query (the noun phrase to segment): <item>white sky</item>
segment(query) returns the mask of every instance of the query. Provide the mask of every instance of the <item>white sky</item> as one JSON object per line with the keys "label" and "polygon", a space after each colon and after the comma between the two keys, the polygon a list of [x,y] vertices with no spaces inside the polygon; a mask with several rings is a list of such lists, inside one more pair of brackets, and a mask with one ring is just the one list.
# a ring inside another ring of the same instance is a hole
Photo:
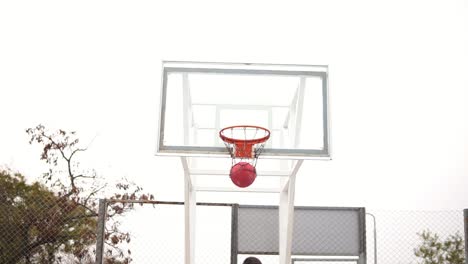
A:
{"label": "white sky", "polygon": [[[233,4],[223,4],[218,1],[179,2],[175,1],[4,1],[0,2],[0,164],[6,164],[23,172],[31,178],[39,176],[39,150],[28,145],[24,129],[42,123],[49,127],[77,130],[86,143],[97,135],[88,153],[98,171],[110,179],[126,176],[141,184],[161,200],[183,200],[182,166],[177,158],[154,157],[160,81],[158,70],[162,59],[177,60],[319,64],[330,65],[330,80],[333,160],[329,162],[306,161],[298,176],[296,204],[313,205],[367,206],[373,208],[428,209],[458,209],[468,207],[468,196],[464,195],[468,179],[468,2],[464,0],[402,1],[309,1],[305,2],[237,1]],[[259,198],[242,196],[242,200],[263,201]],[[199,196],[215,202],[218,197]]]}

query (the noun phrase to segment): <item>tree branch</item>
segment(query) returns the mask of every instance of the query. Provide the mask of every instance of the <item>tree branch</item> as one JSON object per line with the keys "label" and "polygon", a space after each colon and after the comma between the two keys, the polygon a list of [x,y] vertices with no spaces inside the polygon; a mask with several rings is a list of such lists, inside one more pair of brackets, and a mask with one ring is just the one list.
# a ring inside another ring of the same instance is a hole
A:
{"label": "tree branch", "polygon": [[96,217],[99,216],[98,213],[94,213],[90,214],[86,214],[72,217],[66,218],[65,217],[64,221],[74,220],[86,218],[92,217]]}
{"label": "tree branch", "polygon": [[57,149],[58,149],[61,154],[62,157],[67,161],[69,161],[69,157],[68,159],[65,154],[61,148],[59,144],[54,141],[51,136],[46,135],[43,131],[42,134],[42,135],[51,141],[51,142],[56,148]]}
{"label": "tree branch", "polygon": [[78,203],[78,205],[82,207],[95,214],[97,214],[95,211],[84,204],[82,203]]}
{"label": "tree branch", "polygon": [[107,184],[105,184],[101,187],[96,189],[92,192],[89,194],[87,198],[84,199],[86,205],[88,201],[92,196],[93,196],[106,187],[107,187]]}
{"label": "tree branch", "polygon": [[71,160],[71,159],[74,155],[76,152],[81,151],[85,151],[88,149],[86,148],[82,149],[78,148],[73,151],[72,152],[70,155],[69,159]]}
{"label": "tree branch", "polygon": [[67,158],[65,154],[60,145],[53,140],[52,137],[47,135],[43,132],[42,131],[42,135],[48,139],[55,147],[60,152],[62,157],[66,160],[67,164],[68,172],[70,181],[71,181],[72,190],[68,193],[71,194],[75,192],[76,192],[76,186],[74,180],[74,176],[71,169],[71,156]]}
{"label": "tree branch", "polygon": [[74,179],[81,178],[93,179],[96,177],[94,176],[89,176],[81,174],[80,175],[74,176],[73,175]]}

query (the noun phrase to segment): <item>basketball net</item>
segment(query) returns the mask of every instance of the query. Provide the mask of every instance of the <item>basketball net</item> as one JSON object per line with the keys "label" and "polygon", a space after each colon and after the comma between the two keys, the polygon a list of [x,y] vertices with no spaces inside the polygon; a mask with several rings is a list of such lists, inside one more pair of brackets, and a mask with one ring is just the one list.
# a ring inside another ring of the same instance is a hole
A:
{"label": "basketball net", "polygon": [[262,127],[245,125],[233,126],[222,129],[219,134],[231,156],[232,160],[232,166],[240,162],[247,162],[255,167],[258,159],[263,150],[266,143],[270,136],[270,131],[267,129]]}

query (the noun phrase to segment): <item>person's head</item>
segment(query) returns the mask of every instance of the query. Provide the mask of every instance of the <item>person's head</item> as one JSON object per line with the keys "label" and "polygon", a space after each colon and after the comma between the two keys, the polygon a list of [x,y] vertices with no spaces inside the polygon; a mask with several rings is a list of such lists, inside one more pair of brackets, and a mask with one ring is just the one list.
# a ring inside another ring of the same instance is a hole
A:
{"label": "person's head", "polygon": [[249,257],[245,259],[243,263],[244,264],[262,264],[260,260],[258,258],[254,257]]}

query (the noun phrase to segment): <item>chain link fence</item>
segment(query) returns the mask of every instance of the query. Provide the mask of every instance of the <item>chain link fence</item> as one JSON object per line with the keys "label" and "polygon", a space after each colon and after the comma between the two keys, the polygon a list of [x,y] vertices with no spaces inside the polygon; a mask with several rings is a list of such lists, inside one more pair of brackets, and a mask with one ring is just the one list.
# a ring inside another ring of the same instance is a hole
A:
{"label": "chain link fence", "polygon": [[[421,235],[425,232],[429,232],[435,236],[443,243],[447,239],[457,234],[460,238],[464,237],[464,230],[463,211],[368,211],[365,215],[365,235],[366,263],[373,264],[402,263],[406,264],[413,263],[461,263],[448,261],[429,262],[425,258],[416,256],[416,250],[422,246],[425,242]],[[184,207],[182,202],[177,204],[146,204],[127,214],[122,224],[132,232],[132,258],[135,263],[184,263]],[[196,217],[195,263],[232,263],[232,234],[233,230],[232,205],[205,205],[197,206]],[[301,255],[293,255],[293,263],[358,263],[358,257],[347,255]],[[273,254],[269,252],[262,254],[238,252],[237,263],[242,263],[247,257],[254,256],[261,260],[263,264],[272,263],[279,263],[278,254]],[[322,222],[323,228],[333,228],[337,236],[344,233],[336,228],[338,224],[346,227],[346,222],[330,223]],[[278,238],[274,234],[270,236],[258,237],[252,237],[252,240],[268,239],[276,242]],[[270,224],[263,219],[259,216],[258,221],[260,226],[266,226]],[[312,220],[308,223],[311,228],[318,221]],[[337,248],[346,238],[340,241],[336,241]],[[464,249],[461,247],[460,255],[464,257]]]}
{"label": "chain link fence", "polygon": [[[51,194],[37,195],[33,190],[25,194],[18,194],[14,199],[13,196],[0,194],[0,263],[4,264],[43,263],[94,263],[95,258],[94,254],[96,242],[97,214],[92,214],[88,210],[72,200],[58,198]],[[90,206],[93,201],[89,201]]]}
{"label": "chain link fence", "polygon": [[[442,243],[457,235],[462,239],[464,236],[464,223],[463,210],[458,211],[378,211],[370,212],[375,216],[377,235],[377,264],[395,264],[422,263],[426,264],[433,263],[462,263],[459,261],[435,260],[431,260],[427,257],[425,258],[417,257],[415,251],[422,246],[424,241],[430,243],[434,243],[434,247],[425,247],[429,251],[435,251],[438,246],[429,238],[424,240],[421,234],[430,232],[433,236],[438,236],[438,240]],[[373,236],[371,232],[373,228],[372,217],[368,217],[367,228],[367,232],[368,263],[375,263],[374,254],[375,254]],[[463,242],[458,251],[458,255],[464,256]]]}
{"label": "chain link fence", "polygon": [[[128,248],[131,253],[132,263],[184,263],[184,246],[185,236],[184,207],[183,203],[178,202],[134,201],[131,203],[140,204],[143,206],[137,206],[120,221],[122,230],[129,230],[131,235],[131,240],[128,244]],[[230,263],[231,248],[232,208],[230,204],[202,204],[197,206],[196,215],[196,246],[195,259],[196,263]],[[104,243],[104,254],[114,250],[112,244]],[[108,204],[121,204],[121,201],[115,203],[111,202]]]}
{"label": "chain link fence", "polygon": [[[61,200],[51,197],[11,200],[3,199],[0,195],[0,263],[11,264],[22,263],[96,263],[96,251],[103,256],[102,263],[153,263],[184,264],[185,228],[183,203],[174,203],[133,201],[135,207],[117,218],[101,217],[69,200]],[[365,216],[365,235],[366,263],[371,264],[449,263],[460,264],[460,259],[454,258],[428,262],[428,255],[421,255],[421,248],[431,251],[443,248],[449,242],[464,237],[463,211],[368,211]],[[206,264],[233,263],[232,255],[236,253],[236,263],[242,263],[248,257],[254,256],[261,260],[263,264],[279,262],[278,254],[257,252],[247,253],[233,251],[233,232],[237,223],[233,222],[233,204],[200,204],[196,210],[195,263]],[[358,263],[358,257],[349,255],[315,255],[297,254],[292,256],[295,264],[316,263]],[[343,231],[338,230],[335,223],[321,222],[321,227],[313,232],[319,237],[320,228],[335,232],[337,236],[344,235]],[[102,235],[103,247],[100,252],[96,247],[99,236],[98,228],[101,220],[105,229]],[[464,257],[464,245],[452,244],[451,251]],[[112,230],[116,225],[126,241],[115,241],[112,237],[120,235]],[[116,208],[109,208],[120,203],[107,203],[105,209],[108,214]],[[306,223],[312,228],[318,221],[310,219]],[[276,242],[276,235],[262,237]],[[259,227],[268,225],[259,217]],[[335,245],[343,244],[344,238]],[[347,223],[337,223],[345,227]],[[260,242],[261,237],[254,237]]]}

